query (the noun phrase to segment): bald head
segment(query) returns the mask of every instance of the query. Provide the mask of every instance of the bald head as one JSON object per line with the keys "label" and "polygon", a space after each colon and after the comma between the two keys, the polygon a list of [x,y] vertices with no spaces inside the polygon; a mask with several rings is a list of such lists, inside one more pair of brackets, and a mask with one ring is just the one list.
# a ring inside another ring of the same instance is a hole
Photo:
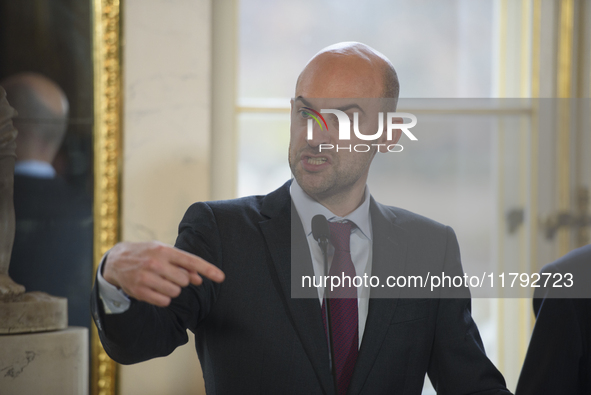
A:
{"label": "bald head", "polygon": [[41,160],[47,162],[52,162],[61,144],[66,130],[69,105],[66,96],[60,87],[52,81],[41,75],[33,73],[20,73],[7,78],[0,83],[6,90],[9,103],[15,108],[18,114],[13,123],[19,132],[17,139],[17,160]]}
{"label": "bald head", "polygon": [[321,97],[391,98],[398,99],[399,85],[396,72],[391,62],[383,54],[364,44],[355,42],[342,42],[327,47],[318,52],[308,63],[298,78],[296,86],[296,96]]}

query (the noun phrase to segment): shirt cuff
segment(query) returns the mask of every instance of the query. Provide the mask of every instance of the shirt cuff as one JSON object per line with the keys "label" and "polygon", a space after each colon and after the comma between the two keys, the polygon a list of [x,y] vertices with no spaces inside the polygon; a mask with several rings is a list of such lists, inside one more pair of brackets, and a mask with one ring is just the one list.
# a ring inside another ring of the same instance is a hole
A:
{"label": "shirt cuff", "polygon": [[98,269],[97,275],[98,289],[99,296],[103,304],[104,310],[106,314],[117,314],[122,313],[128,310],[131,304],[131,302],[129,298],[122,290],[111,284],[102,276],[102,272],[103,266],[106,260],[107,254],[104,255]]}

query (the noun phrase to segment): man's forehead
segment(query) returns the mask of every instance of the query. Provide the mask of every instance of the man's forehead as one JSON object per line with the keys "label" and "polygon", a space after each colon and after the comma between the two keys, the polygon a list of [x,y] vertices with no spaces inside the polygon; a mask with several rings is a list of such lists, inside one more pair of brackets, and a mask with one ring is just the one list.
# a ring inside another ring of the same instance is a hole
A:
{"label": "man's forehead", "polygon": [[322,98],[334,97],[339,98],[374,97],[382,97],[383,85],[383,67],[355,57],[334,55],[336,56],[323,56],[310,62],[301,74],[296,87],[296,96]]}

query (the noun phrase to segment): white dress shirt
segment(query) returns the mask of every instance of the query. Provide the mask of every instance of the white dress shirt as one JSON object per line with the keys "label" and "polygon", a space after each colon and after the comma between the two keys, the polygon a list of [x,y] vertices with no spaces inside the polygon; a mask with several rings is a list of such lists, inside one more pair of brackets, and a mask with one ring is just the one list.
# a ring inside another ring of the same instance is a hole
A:
{"label": "white dress shirt", "polygon": [[[312,260],[314,276],[324,276],[324,265],[323,255],[319,245],[312,236],[311,221],[316,214],[323,214],[329,222],[342,222],[346,220],[353,222],[357,226],[352,229],[350,243],[352,260],[357,276],[371,276],[372,256],[372,236],[371,219],[369,211],[370,195],[368,186],[365,190],[364,200],[358,208],[345,217],[339,217],[305,193],[294,178],[290,188],[292,200],[300,217],[307,238]],[[115,314],[124,312],[130,307],[130,299],[123,291],[106,281],[101,274],[106,254],[101,263],[97,274],[99,295],[107,314]],[[359,345],[361,344],[368,312],[369,298],[369,287],[358,287],[358,303]],[[334,247],[329,244],[328,249],[328,257],[329,269],[334,253]],[[318,288],[319,303],[322,304],[324,288]]]}
{"label": "white dress shirt", "polygon": [[14,172],[17,175],[21,175],[31,177],[40,178],[51,179],[55,178],[56,174],[55,170],[50,163],[42,161],[36,160],[24,160],[22,161],[18,161],[15,163]]}
{"label": "white dress shirt", "polygon": [[[312,260],[314,275],[318,277],[324,276],[324,260],[322,251],[317,241],[313,238],[311,224],[312,218],[318,214],[324,215],[329,222],[342,222],[347,220],[353,222],[356,226],[351,230],[350,245],[351,257],[357,276],[371,276],[372,258],[372,234],[371,219],[369,210],[370,202],[369,189],[366,185],[364,199],[361,205],[346,217],[339,217],[305,193],[294,178],[290,188],[292,199],[302,223],[307,238]],[[358,287],[358,305],[359,347],[362,340],[368,312],[369,298],[369,287]],[[328,252],[329,273],[335,248],[329,243]],[[324,289],[318,288],[319,303],[322,304]]]}
{"label": "white dress shirt", "polygon": [[107,254],[105,254],[102,259],[98,269],[97,275],[98,289],[100,299],[103,301],[103,306],[106,314],[115,314],[122,313],[129,309],[131,302],[128,296],[120,289],[106,281],[102,275],[102,268],[106,258]]}

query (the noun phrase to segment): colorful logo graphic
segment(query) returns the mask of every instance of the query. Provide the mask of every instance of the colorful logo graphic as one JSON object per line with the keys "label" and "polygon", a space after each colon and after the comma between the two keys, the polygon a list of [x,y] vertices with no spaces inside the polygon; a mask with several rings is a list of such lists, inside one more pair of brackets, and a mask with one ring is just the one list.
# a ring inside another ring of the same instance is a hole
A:
{"label": "colorful logo graphic", "polygon": [[327,124],[323,116],[318,112],[308,107],[302,107],[303,110],[307,110],[305,112],[313,118],[317,123],[320,127],[322,131],[323,129],[322,125],[320,122],[318,118],[319,116],[322,121],[327,129],[328,130]]}
{"label": "colorful logo graphic", "polygon": [[[352,125],[348,114],[343,111],[334,109],[321,109],[320,113],[308,107],[302,107],[301,112],[311,117],[307,119],[307,140],[313,140],[313,118],[323,131],[323,126],[318,118],[320,118],[328,131],[327,123],[321,113],[327,113],[334,114],[338,120],[338,141],[345,141],[351,139],[351,126],[353,126],[353,131],[357,139],[367,141],[372,141],[380,139],[385,129],[387,142],[394,139],[394,131],[399,130],[405,134],[410,140],[416,141],[418,139],[408,130],[417,125],[417,119],[415,115],[409,113],[385,112],[378,112],[378,131],[373,134],[367,134],[361,133],[359,126],[359,113],[354,111]],[[372,148],[367,144],[357,144],[341,147],[336,145],[336,150],[349,150],[353,149],[356,152],[367,152]],[[389,145],[382,143],[370,144],[380,149],[380,145],[386,147],[389,152],[401,152],[403,149],[402,145],[394,143]],[[323,143],[319,145],[319,151],[335,149],[335,145]],[[412,122],[406,123],[402,122],[406,118]],[[397,142],[399,137],[395,137]]]}

